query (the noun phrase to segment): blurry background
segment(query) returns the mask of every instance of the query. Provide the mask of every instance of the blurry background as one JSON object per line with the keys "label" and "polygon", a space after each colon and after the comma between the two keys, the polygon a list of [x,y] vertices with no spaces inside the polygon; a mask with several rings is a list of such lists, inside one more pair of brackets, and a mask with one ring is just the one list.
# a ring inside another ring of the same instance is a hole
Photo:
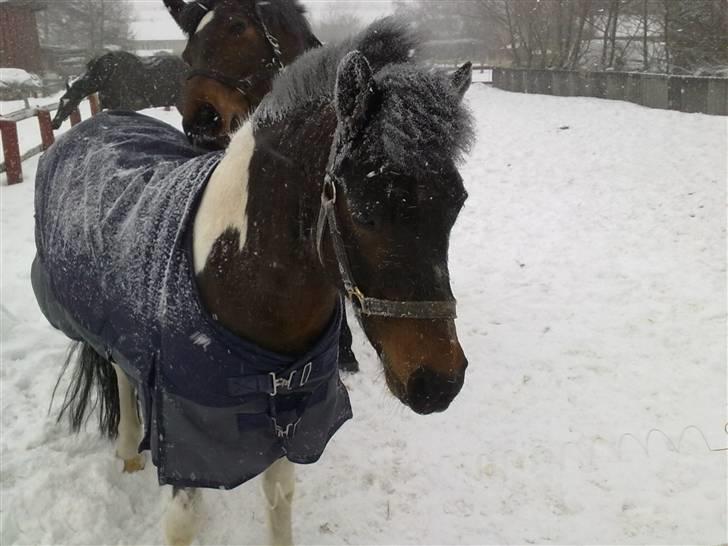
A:
{"label": "blurry background", "polygon": [[[479,64],[541,68],[568,68],[645,71],[701,75],[728,75],[728,0],[335,0],[306,0],[305,4],[316,32],[322,41],[335,40],[350,34],[377,17],[396,12],[408,18],[425,34],[428,41],[422,56],[439,63],[456,63],[468,59]],[[121,48],[144,56],[159,52],[179,53],[184,45],[184,37],[169,17],[160,0],[0,0],[0,67],[22,69],[47,79],[62,78],[80,73],[87,60],[105,51]]]}

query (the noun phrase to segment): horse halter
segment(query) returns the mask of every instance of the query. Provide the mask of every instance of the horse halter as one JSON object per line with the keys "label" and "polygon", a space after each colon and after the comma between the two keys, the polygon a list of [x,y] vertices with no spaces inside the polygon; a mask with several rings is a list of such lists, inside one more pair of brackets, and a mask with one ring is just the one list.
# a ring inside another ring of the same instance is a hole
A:
{"label": "horse halter", "polygon": [[323,261],[322,245],[324,232],[327,222],[340,274],[346,293],[357,312],[362,315],[392,318],[417,319],[456,319],[456,300],[430,301],[403,301],[389,300],[367,297],[361,290],[354,281],[346,249],[336,216],[337,184],[341,185],[341,180],[328,169],[324,180],[316,232],[317,242],[317,252],[322,265]]}
{"label": "horse halter", "polygon": [[[271,51],[271,58],[265,65],[265,69],[245,78],[236,78],[228,76],[217,70],[200,68],[190,70],[187,75],[187,80],[200,76],[214,80],[224,85],[237,91],[245,97],[249,96],[252,90],[259,81],[267,81],[284,68],[279,42],[272,34],[269,30],[262,15],[259,3],[256,0],[255,7],[256,23],[262,31],[268,45]],[[199,1],[194,3],[206,12],[211,10],[203,3]]]}
{"label": "horse halter", "polygon": [[266,81],[271,79],[269,78],[279,72],[278,68],[274,70],[267,66],[265,72],[259,72],[246,78],[239,79],[230,77],[217,70],[211,69],[196,69],[190,70],[187,74],[187,80],[194,78],[199,76],[214,80],[228,87],[237,91],[242,95],[246,97],[251,95],[252,90],[259,81]]}

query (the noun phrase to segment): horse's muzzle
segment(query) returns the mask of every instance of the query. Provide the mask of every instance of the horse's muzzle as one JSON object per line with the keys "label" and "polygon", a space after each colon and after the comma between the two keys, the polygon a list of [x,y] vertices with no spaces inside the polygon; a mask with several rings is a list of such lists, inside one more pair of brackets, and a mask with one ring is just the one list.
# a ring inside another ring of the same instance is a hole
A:
{"label": "horse's muzzle", "polygon": [[183,129],[190,142],[198,146],[208,149],[217,149],[224,148],[229,141],[228,137],[224,136],[223,123],[223,118],[211,104],[205,104],[196,110],[193,118],[189,120],[183,120]]}
{"label": "horse's muzzle", "polygon": [[464,383],[464,374],[467,363],[467,359],[460,372],[454,377],[449,377],[427,367],[420,368],[411,375],[408,381],[406,391],[406,401],[410,408],[417,413],[423,415],[445,411],[460,391]]}

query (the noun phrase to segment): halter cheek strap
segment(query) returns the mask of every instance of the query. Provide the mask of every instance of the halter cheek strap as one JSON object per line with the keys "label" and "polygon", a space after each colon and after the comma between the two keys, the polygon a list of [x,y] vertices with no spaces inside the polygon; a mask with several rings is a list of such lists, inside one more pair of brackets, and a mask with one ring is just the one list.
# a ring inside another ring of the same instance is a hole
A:
{"label": "halter cheek strap", "polygon": [[395,318],[418,319],[456,319],[456,301],[452,300],[434,301],[403,301],[389,300],[367,297],[358,287],[354,281],[347,253],[336,216],[337,178],[330,172],[326,172],[321,199],[321,205],[317,225],[317,252],[320,260],[323,264],[323,256],[322,247],[324,231],[327,223],[339,271],[344,288],[356,311],[362,315]]}
{"label": "halter cheek strap", "polygon": [[266,40],[272,51],[272,57],[269,63],[269,67],[281,70],[284,68],[284,64],[282,60],[282,53],[280,48],[280,44],[276,37],[270,32],[261,11],[261,7],[257,0],[256,0],[255,5],[257,20],[264,33]]}

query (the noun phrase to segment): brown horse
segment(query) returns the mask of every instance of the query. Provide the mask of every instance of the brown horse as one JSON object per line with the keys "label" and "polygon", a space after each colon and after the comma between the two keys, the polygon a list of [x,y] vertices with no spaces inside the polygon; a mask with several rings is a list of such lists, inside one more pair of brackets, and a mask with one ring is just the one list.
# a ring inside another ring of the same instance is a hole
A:
{"label": "brown horse", "polygon": [[[313,34],[305,17],[305,10],[297,0],[278,0],[271,2],[252,0],[202,0],[186,3],[182,0],[163,0],[169,11],[180,27],[190,38],[182,57],[191,67],[180,105],[185,133],[191,142],[204,148],[223,149],[229,144],[230,136],[257,106],[270,89],[274,78],[280,70],[306,51],[322,45]],[[345,316],[341,333],[339,363],[343,371],[358,371],[359,365],[351,348],[352,336]]]}
{"label": "brown horse", "polygon": [[[295,484],[292,463],[310,464],[319,459],[329,439],[352,414],[335,365],[336,331],[340,323],[342,290],[352,300],[366,335],[380,356],[389,391],[419,415],[444,411],[463,386],[467,361],[458,339],[448,265],[449,234],[467,197],[457,165],[473,140],[472,121],[461,101],[472,80],[469,62],[451,76],[408,62],[413,42],[402,24],[384,19],[353,40],[306,54],[277,79],[272,91],[232,139],[226,151],[199,156],[173,128],[149,118],[127,113],[103,114],[79,126],[45,153],[36,182],[36,239],[38,251],[31,276],[38,301],[50,322],[84,344],[64,405],[76,429],[82,427],[97,385],[102,429],[117,437],[117,452],[130,472],[145,465],[138,449],[150,449],[161,482],[176,487],[164,524],[168,544],[189,545],[195,538],[202,488],[232,488],[262,473],[272,544],[292,544],[291,507]],[[145,426],[143,439],[134,392],[138,391]]]}
{"label": "brown horse", "polygon": [[212,149],[222,149],[229,143],[229,136],[270,91],[272,80],[279,71],[307,50],[322,45],[313,34],[305,17],[305,9],[295,0],[281,0],[262,2],[255,0],[203,0],[187,3],[182,0],[164,0],[168,10],[188,38],[188,43],[182,57],[191,67],[184,93],[182,110],[184,131],[193,143]]}

